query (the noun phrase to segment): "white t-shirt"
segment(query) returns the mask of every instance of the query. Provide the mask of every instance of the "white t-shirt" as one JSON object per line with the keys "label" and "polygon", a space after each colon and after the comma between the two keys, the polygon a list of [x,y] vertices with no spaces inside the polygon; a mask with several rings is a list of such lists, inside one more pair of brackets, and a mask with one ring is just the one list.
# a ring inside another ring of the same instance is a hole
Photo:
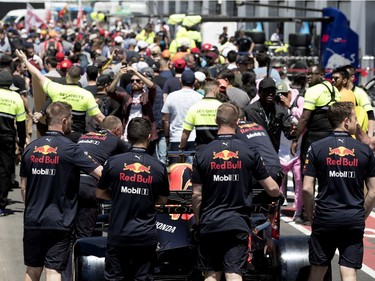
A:
{"label": "white t-shirt", "polygon": [[130,107],[130,109],[129,118],[125,128],[124,135],[125,140],[127,141],[127,128],[130,121],[131,120],[134,118],[138,117],[142,117],[142,106],[140,100],[142,93],[138,93],[133,95],[132,103]]}
{"label": "white t-shirt", "polygon": [[[162,113],[170,114],[170,132],[169,134],[170,138],[170,142],[180,142],[183,130],[182,127],[185,117],[190,107],[203,98],[203,96],[197,92],[190,88],[183,88],[183,89],[176,91],[170,93],[167,97],[165,101],[162,109]],[[196,134],[194,129],[190,134],[188,141],[195,141]]]}

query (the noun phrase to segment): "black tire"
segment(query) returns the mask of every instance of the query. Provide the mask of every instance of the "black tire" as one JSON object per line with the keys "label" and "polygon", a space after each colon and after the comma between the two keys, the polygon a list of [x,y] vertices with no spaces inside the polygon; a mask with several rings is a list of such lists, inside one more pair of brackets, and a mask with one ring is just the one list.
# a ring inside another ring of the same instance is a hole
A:
{"label": "black tire", "polygon": [[86,238],[78,239],[74,246],[74,251],[75,281],[104,281],[104,263],[106,247],[106,237],[90,237]]}
{"label": "black tire", "polygon": [[298,47],[309,46],[311,42],[311,38],[310,34],[289,34],[289,45],[292,46]]}
{"label": "black tire", "polygon": [[[278,247],[279,273],[279,281],[304,281],[308,279],[309,271],[310,266],[308,256],[309,252],[309,248],[308,244],[309,236],[287,236],[279,240]],[[332,281],[332,270],[330,265],[323,281]]]}
{"label": "black tire", "polygon": [[265,42],[266,38],[265,33],[263,32],[246,32],[246,36],[250,37],[256,45],[257,44],[263,44]]}
{"label": "black tire", "polygon": [[289,236],[280,239],[278,247],[279,273],[280,281],[303,281],[307,280],[309,272],[308,247],[308,236]]}
{"label": "black tire", "polygon": [[264,52],[266,52],[268,49],[265,45],[261,44],[255,44],[253,51],[253,53]]}
{"label": "black tire", "polygon": [[[290,70],[287,75],[287,76],[290,81],[294,80],[294,77],[299,73],[307,73],[307,71],[309,67],[305,60],[298,60],[300,61],[295,61],[291,64],[287,66],[288,70],[289,68]],[[298,70],[299,72],[296,71]]]}
{"label": "black tire", "polygon": [[300,47],[290,46],[289,49],[289,54],[292,56],[309,56],[310,54],[310,49],[307,47]]}

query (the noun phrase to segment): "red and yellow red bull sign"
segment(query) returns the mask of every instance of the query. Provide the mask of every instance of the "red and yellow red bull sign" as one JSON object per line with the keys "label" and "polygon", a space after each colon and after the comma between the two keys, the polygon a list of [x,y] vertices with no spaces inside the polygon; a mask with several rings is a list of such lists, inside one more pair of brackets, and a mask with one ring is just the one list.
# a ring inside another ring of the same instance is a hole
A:
{"label": "red and yellow red bull sign", "polygon": [[140,173],[144,172],[146,173],[150,173],[150,170],[151,166],[147,166],[147,167],[137,162],[136,163],[130,164],[128,164],[124,163],[124,167],[123,170],[127,171],[125,170],[131,171],[135,173]]}
{"label": "red and yellow red bull sign", "polygon": [[350,156],[355,157],[355,149],[349,149],[345,147],[341,146],[340,146],[336,148],[329,148],[329,155],[333,155],[332,156],[336,155],[340,157],[339,159],[335,159],[328,157],[326,159],[326,165],[331,166],[345,166],[358,167],[359,163],[357,158],[351,159],[350,159],[345,156]]}
{"label": "red and yellow red bull sign", "polygon": [[52,147],[48,145],[45,145],[38,147],[36,145],[33,152],[36,153],[40,153],[44,155],[50,154],[52,153],[57,154],[57,148],[59,147]]}
{"label": "red and yellow red bull sign", "polygon": [[336,148],[329,148],[329,155],[337,155],[341,157],[349,155],[354,156],[355,156],[355,149],[349,149],[343,146],[340,146]]}
{"label": "red and yellow red bull sign", "polygon": [[227,150],[222,150],[222,151],[215,153],[217,152],[213,152],[213,159],[219,159],[228,160],[232,158],[239,158],[238,155],[238,151],[234,152]]}

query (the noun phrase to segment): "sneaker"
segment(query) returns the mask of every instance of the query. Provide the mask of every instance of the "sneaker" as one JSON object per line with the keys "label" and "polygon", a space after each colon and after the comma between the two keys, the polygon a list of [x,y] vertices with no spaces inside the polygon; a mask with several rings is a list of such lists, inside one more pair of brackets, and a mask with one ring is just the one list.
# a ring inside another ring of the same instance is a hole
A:
{"label": "sneaker", "polygon": [[285,199],[282,205],[283,206],[288,206],[288,202],[286,198]]}
{"label": "sneaker", "polygon": [[8,211],[5,209],[0,209],[0,216],[4,216],[8,215]]}
{"label": "sneaker", "polygon": [[301,217],[302,215],[302,211],[295,211],[293,217],[293,221],[296,220],[296,219]]}
{"label": "sneaker", "polygon": [[305,219],[303,215],[300,215],[300,216],[293,218],[293,220],[295,224],[299,224],[307,226],[311,226],[310,220],[309,222],[307,219]]}
{"label": "sneaker", "polygon": [[304,224],[306,221],[300,216],[298,217],[293,218],[293,221],[297,224]]}

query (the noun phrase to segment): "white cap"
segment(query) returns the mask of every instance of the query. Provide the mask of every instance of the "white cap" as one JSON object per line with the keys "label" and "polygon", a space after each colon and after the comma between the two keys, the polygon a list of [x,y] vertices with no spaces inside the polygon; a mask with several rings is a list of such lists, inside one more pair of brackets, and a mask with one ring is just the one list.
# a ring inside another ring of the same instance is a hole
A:
{"label": "white cap", "polygon": [[138,51],[140,50],[148,47],[148,45],[145,41],[141,40],[140,39],[137,43],[136,48],[137,46],[137,51]]}
{"label": "white cap", "polygon": [[119,44],[124,42],[124,40],[122,36],[116,36],[114,39],[115,43],[118,43]]}
{"label": "white cap", "polygon": [[135,68],[136,68],[136,70],[140,72],[143,68],[149,67],[149,66],[146,62],[142,61],[140,61],[140,62],[132,64],[132,67]]}
{"label": "white cap", "polygon": [[206,77],[206,75],[202,72],[198,71],[194,73],[195,77],[195,79],[196,79],[200,82],[201,82],[205,81]]}
{"label": "white cap", "polygon": [[99,36],[96,35],[98,34],[91,34],[89,37],[90,42],[91,41]]}

